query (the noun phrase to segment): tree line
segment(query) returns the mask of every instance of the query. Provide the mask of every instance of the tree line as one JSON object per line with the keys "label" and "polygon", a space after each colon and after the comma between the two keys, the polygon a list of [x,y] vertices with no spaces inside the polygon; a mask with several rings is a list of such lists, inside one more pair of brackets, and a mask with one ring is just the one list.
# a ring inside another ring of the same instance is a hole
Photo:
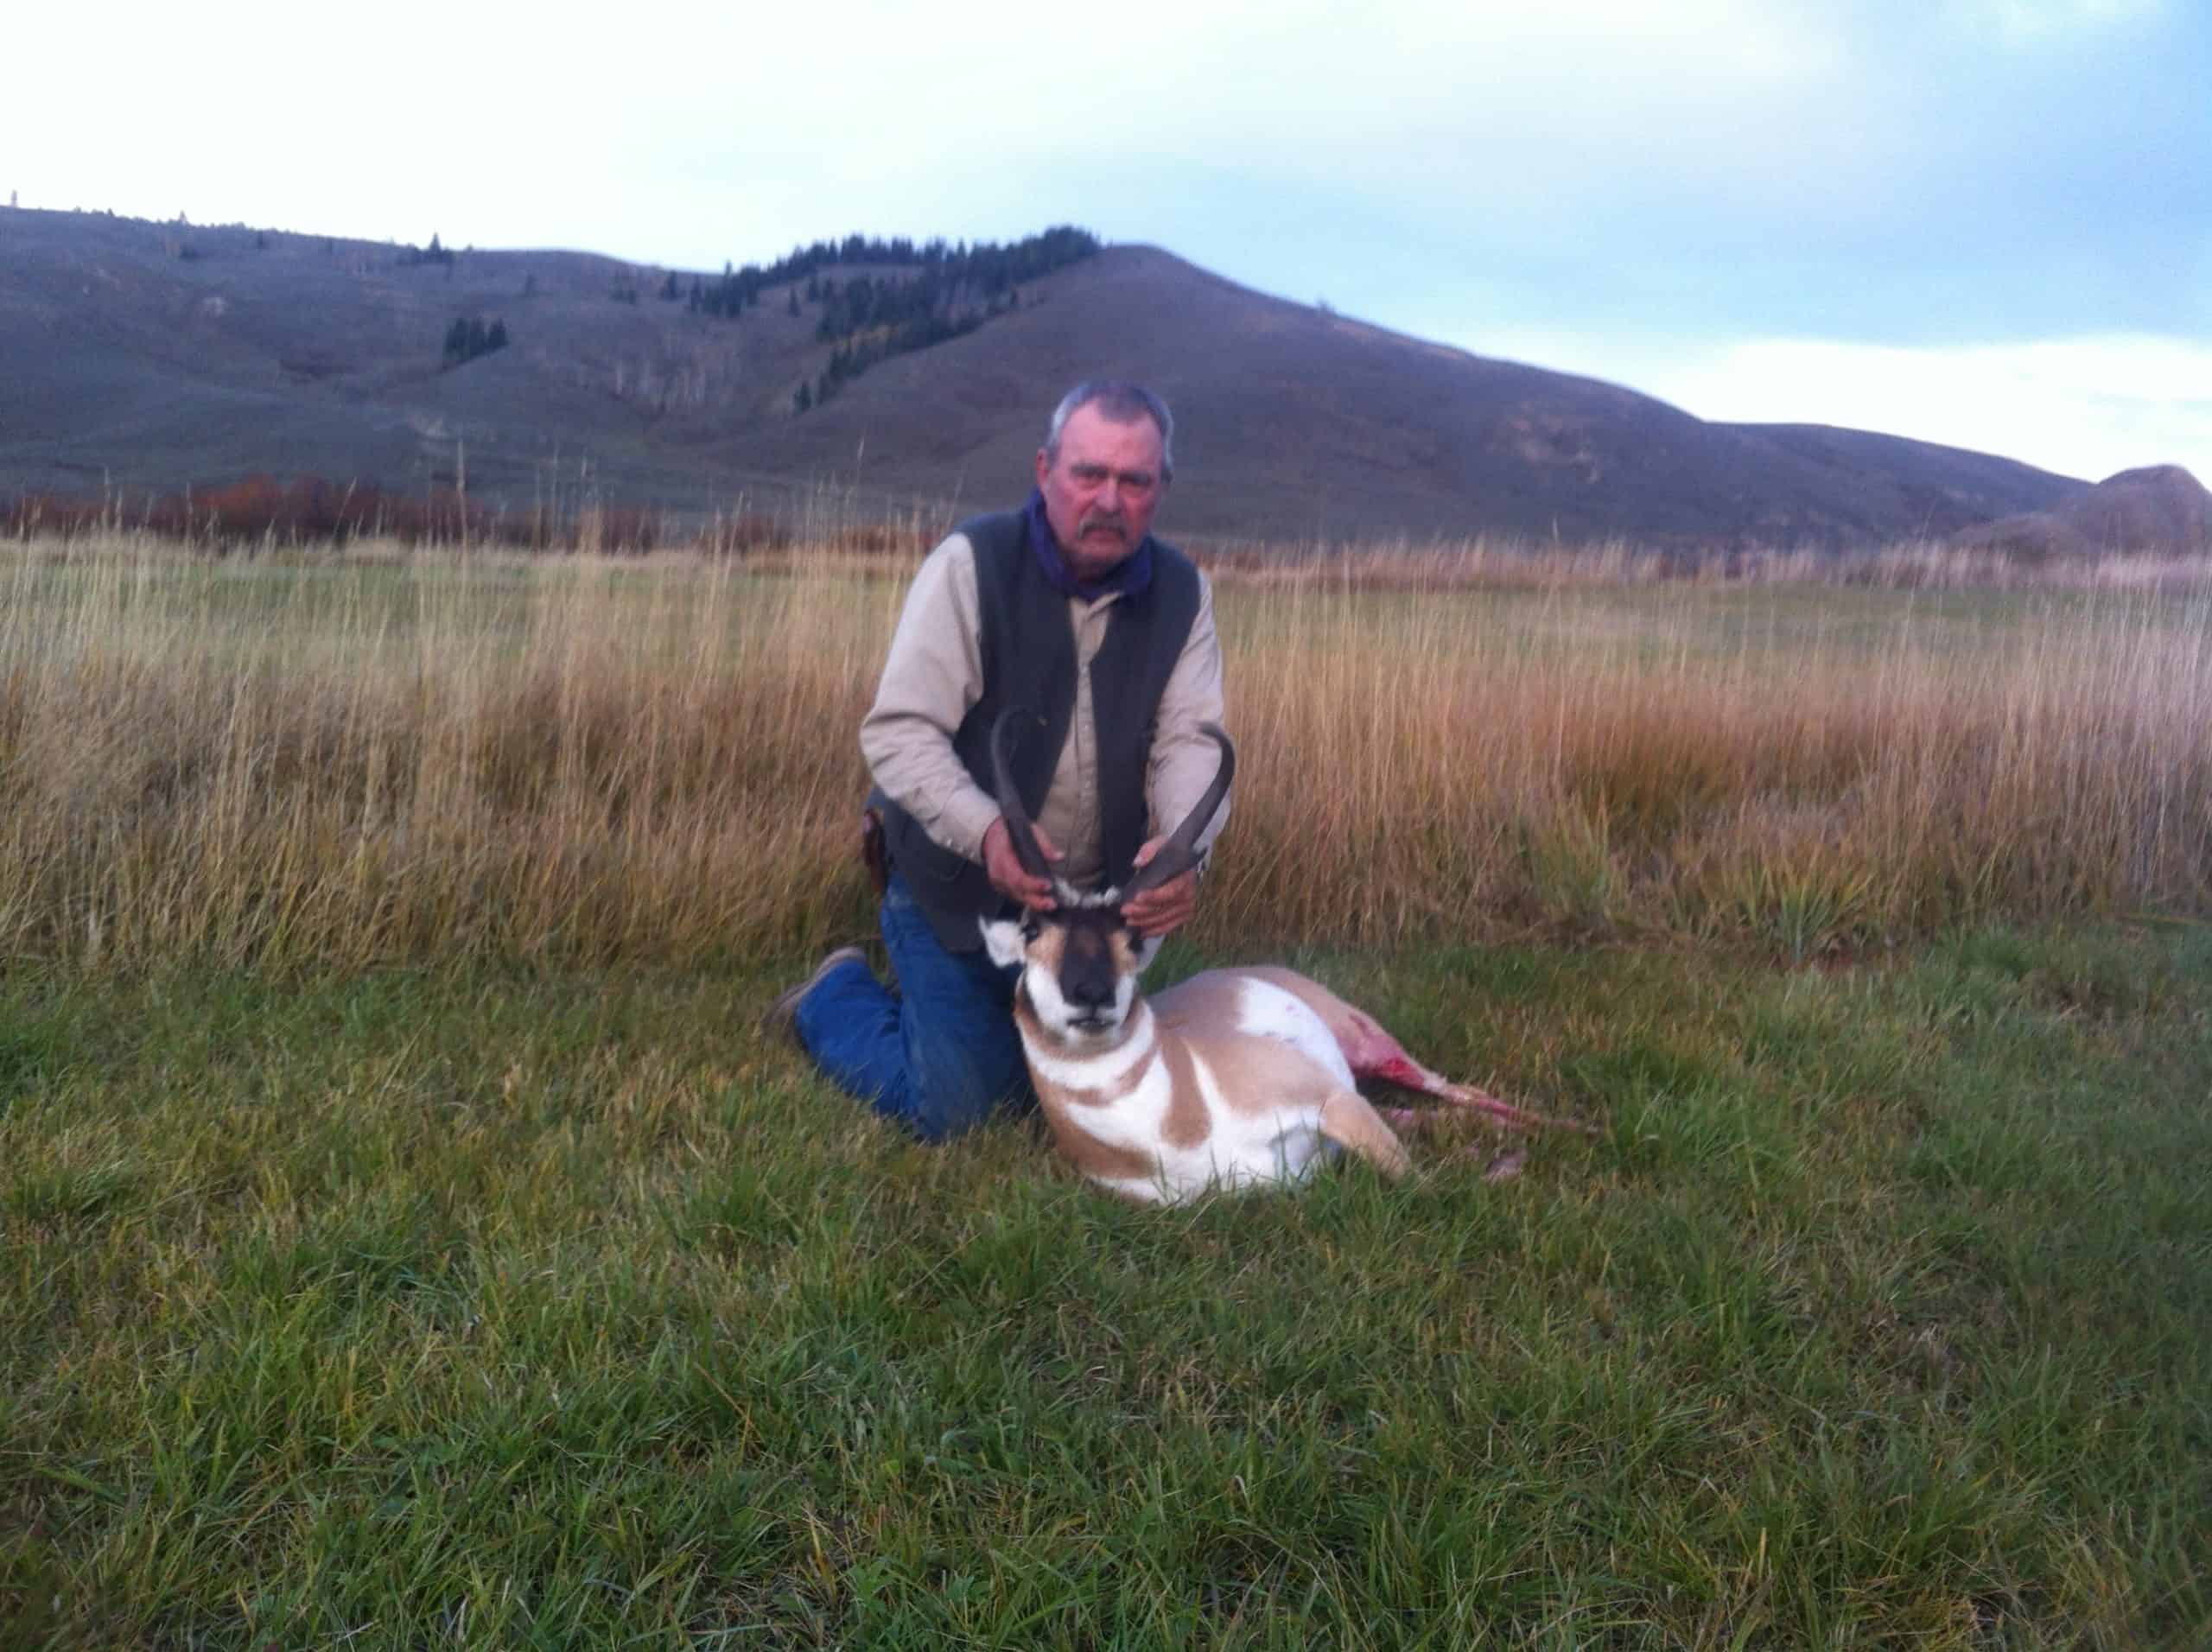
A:
{"label": "tree line", "polygon": [[[838,346],[812,384],[803,384],[792,397],[793,409],[802,414],[833,397],[848,383],[882,359],[959,337],[1020,303],[1019,283],[1036,278],[1096,253],[1101,245],[1092,233],[1070,226],[1058,226],[1008,245],[870,240],[861,236],[800,249],[769,269],[795,283],[803,279],[804,299],[820,306],[815,337]],[[902,264],[920,268],[912,276],[855,274],[842,280],[820,272],[825,264]],[[802,289],[793,285],[793,314]]]}
{"label": "tree line", "polygon": [[[986,300],[1097,251],[1101,245],[1095,234],[1062,225],[1008,244],[873,237],[855,232],[839,240],[817,240],[768,264],[727,264],[721,277],[707,283],[694,280],[692,307],[716,315],[734,316],[758,303],[766,288],[809,281],[827,269],[859,265],[915,266],[948,283],[969,286]],[[661,295],[677,297],[672,275]]]}
{"label": "tree line", "polygon": [[480,316],[456,317],[446,334],[441,366],[446,369],[453,368],[506,346],[510,340],[503,320],[495,319],[487,326]]}

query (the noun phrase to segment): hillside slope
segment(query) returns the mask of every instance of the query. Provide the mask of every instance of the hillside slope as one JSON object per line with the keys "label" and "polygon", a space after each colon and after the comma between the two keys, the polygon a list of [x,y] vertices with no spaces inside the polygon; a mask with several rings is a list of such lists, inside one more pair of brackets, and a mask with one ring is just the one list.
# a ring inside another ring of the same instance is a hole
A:
{"label": "hillside slope", "polygon": [[1935,533],[2063,499],[2082,484],[2000,459],[1866,433],[1707,423],[1656,400],[1609,384],[1473,355],[1249,291],[1155,249],[1122,246],[1062,273],[1051,295],[971,337],[880,367],[830,406],[720,449],[773,470],[849,468],[860,454],[869,480],[907,491],[1020,473],[1037,441],[1037,413],[1058,387],[1089,372],[1135,378],[1160,390],[1179,421],[1174,522],[1191,531],[1326,537],[1499,531],[1580,539],[1618,533],[1667,541],[1859,543]]}
{"label": "hillside slope", "polygon": [[[1185,534],[1323,539],[1495,531],[1579,540],[1618,535],[1663,543],[1851,544],[1936,535],[2057,505],[2086,485],[2001,459],[1859,431],[1711,423],[1623,387],[1467,353],[1247,290],[1153,247],[1114,247],[1020,288],[1019,306],[963,336],[878,364],[824,404],[798,413],[793,392],[817,381],[833,347],[815,336],[819,308],[785,283],[733,321],[659,298],[668,274],[576,252],[467,251],[434,261],[391,245],[242,228],[189,228],[90,214],[1,211],[0,226],[0,491],[168,490],[264,472],[369,480],[404,492],[467,475],[472,497],[499,505],[584,495],[682,511],[778,502],[831,482],[868,507],[913,504],[944,513],[1010,501],[1021,492],[1045,413],[1070,382],[1103,374],[1136,378],[1158,387],[1177,410],[1179,478],[1165,524]],[[512,346],[450,369],[440,359],[445,333],[461,316],[504,321]]]}
{"label": "hillside slope", "polygon": [[1963,530],[1955,538],[1969,548],[1999,550],[2016,557],[2077,556],[2132,551],[2193,554],[2212,551],[2212,495],[2187,468],[2171,465],[2140,467],[2118,473],[2044,511],[2013,515]]}

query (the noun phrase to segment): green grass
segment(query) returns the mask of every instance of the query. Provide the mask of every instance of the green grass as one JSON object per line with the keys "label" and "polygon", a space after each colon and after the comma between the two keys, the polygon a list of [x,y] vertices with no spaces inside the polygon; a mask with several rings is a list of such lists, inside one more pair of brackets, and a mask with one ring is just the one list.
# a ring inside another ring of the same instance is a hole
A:
{"label": "green grass", "polygon": [[[751,1020],[794,957],[741,972],[467,971],[118,979],[20,971],[0,980],[0,1646],[2194,1646],[2212,1636],[2211,937],[2172,927],[1972,931],[1880,968],[1790,972],[1715,950],[1497,948],[1299,957],[1443,1067],[1605,1128],[1598,1140],[1542,1140],[1517,1181],[1485,1185],[1483,1153],[1431,1142],[1407,1185],[1339,1170],[1305,1191],[1147,1212],[1083,1191],[1022,1122],[924,1150],[825,1089]],[[1200,962],[1179,944],[1161,979]]]}

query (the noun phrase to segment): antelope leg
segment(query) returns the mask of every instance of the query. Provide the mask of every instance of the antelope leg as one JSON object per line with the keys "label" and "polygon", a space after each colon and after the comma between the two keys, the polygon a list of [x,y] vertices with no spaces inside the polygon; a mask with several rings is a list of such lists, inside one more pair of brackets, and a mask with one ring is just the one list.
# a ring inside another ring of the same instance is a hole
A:
{"label": "antelope leg", "polygon": [[1576,1121],[1554,1119],[1516,1108],[1477,1088],[1451,1081],[1412,1058],[1387,1030],[1363,1012],[1353,1011],[1349,1026],[1337,1028],[1339,1045],[1356,1077],[1377,1080],[1472,1109],[1517,1129],[1563,1128],[1594,1134],[1595,1129]]}
{"label": "antelope leg", "polygon": [[1402,1145],[1368,1102],[1353,1091],[1338,1090],[1332,1093],[1321,1108],[1318,1124],[1322,1136],[1374,1166],[1378,1172],[1393,1179],[1402,1176],[1411,1169],[1411,1161]]}

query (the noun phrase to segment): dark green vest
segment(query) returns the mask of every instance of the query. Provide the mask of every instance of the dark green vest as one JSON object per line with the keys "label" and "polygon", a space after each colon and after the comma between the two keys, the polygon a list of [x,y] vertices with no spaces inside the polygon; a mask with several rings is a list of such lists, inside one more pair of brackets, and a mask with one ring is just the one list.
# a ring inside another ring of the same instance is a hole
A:
{"label": "dark green vest", "polygon": [[[1013,747],[1011,763],[1016,788],[1033,819],[1039,811],[1069,731],[1075,705],[1077,657],[1067,597],[1047,579],[1029,543],[1025,513],[1014,511],[979,517],[959,525],[976,552],[983,689],[954,734],[954,749],[979,785],[994,791],[988,734],[1001,710],[1010,706],[1036,714]],[[1150,822],[1145,785],[1160,700],[1197,617],[1201,588],[1196,569],[1180,552],[1156,538],[1152,541],[1152,578],[1144,593],[1116,600],[1090,670],[1101,811],[1100,838],[1106,882],[1125,884]],[[974,951],[982,944],[976,920],[1009,909],[979,865],[937,846],[909,813],[876,790],[868,802],[883,813],[889,857],[949,951]]]}

